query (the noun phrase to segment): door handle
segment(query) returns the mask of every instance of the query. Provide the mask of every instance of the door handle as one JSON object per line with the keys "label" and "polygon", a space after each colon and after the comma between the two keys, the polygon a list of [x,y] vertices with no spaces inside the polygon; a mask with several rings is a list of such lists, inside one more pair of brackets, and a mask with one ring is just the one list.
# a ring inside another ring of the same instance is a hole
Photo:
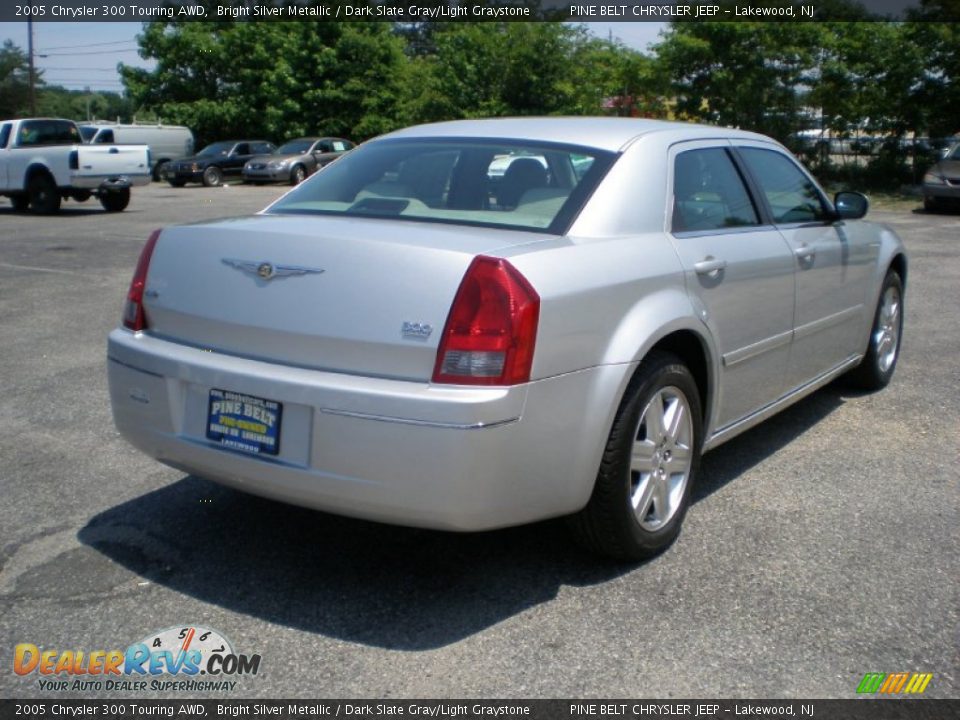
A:
{"label": "door handle", "polygon": [[725,269],[727,264],[725,260],[715,258],[712,256],[707,256],[706,258],[694,264],[694,269],[697,274],[717,277],[721,271]]}
{"label": "door handle", "polygon": [[794,250],[794,255],[798,260],[805,261],[813,259],[817,251],[812,247],[805,243]]}

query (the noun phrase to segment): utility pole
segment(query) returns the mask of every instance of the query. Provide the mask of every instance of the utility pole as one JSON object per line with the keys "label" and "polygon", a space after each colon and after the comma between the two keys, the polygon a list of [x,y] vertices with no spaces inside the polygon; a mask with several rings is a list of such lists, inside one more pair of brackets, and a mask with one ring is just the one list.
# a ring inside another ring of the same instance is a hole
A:
{"label": "utility pole", "polygon": [[37,113],[36,102],[35,79],[34,53],[33,38],[33,21],[28,19],[28,45],[29,67],[29,88],[30,110],[32,117],[36,117]]}

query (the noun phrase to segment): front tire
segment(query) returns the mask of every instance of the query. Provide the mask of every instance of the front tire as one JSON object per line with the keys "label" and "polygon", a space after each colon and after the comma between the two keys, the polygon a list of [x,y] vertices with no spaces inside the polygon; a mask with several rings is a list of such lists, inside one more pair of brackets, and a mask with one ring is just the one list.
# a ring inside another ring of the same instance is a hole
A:
{"label": "front tire", "polygon": [[584,545],[601,554],[621,560],[635,561],[654,556],[668,547],[677,537],[689,503],[690,493],[698,471],[702,441],[702,416],[699,391],[691,372],[677,357],[669,353],[654,351],[642,363],[630,383],[617,412],[602,459],[593,493],[586,507],[572,519],[573,528]]}
{"label": "front tire", "polygon": [[290,179],[290,184],[295,186],[300,184],[308,176],[304,166],[298,164],[291,170]]}
{"label": "front tire", "polygon": [[863,389],[873,391],[883,389],[892,378],[900,352],[903,317],[903,283],[899,274],[894,270],[889,270],[882,286],[870,333],[869,343],[866,354],[860,364],[850,372],[849,378],[854,385]]}
{"label": "front tire", "polygon": [[53,178],[43,172],[31,178],[28,189],[29,203],[34,212],[40,214],[52,214],[59,211],[62,199]]}
{"label": "front tire", "polygon": [[205,169],[202,176],[202,181],[205,186],[210,187],[221,185],[223,181],[223,173],[221,169],[214,166],[212,166]]}
{"label": "front tire", "polygon": [[104,192],[98,197],[103,208],[108,212],[118,212],[122,211],[128,206],[130,199],[130,189],[124,189],[120,190]]}

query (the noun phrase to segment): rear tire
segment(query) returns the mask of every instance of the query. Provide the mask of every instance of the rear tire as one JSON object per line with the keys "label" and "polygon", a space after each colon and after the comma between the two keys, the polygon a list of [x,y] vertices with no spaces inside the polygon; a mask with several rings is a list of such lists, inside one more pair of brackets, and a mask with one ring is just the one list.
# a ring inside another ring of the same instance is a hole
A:
{"label": "rear tire", "polygon": [[122,211],[128,206],[130,199],[130,189],[124,189],[122,190],[105,192],[100,195],[99,199],[102,206],[107,212],[118,212]]}
{"label": "rear tire", "polygon": [[202,181],[205,186],[212,187],[221,185],[223,181],[223,173],[219,167],[212,166],[205,169],[202,176]]}
{"label": "rear tire", "polygon": [[902,279],[896,271],[891,269],[886,274],[871,327],[867,351],[861,363],[847,375],[853,385],[862,389],[873,391],[883,389],[891,380],[899,357],[902,333],[903,313],[903,286]]}
{"label": "rear tire", "polygon": [[45,173],[37,173],[31,179],[28,186],[29,203],[34,213],[42,214],[52,214],[59,211],[62,199],[58,189],[52,177]]}
{"label": "rear tire", "polygon": [[697,385],[688,368],[675,355],[655,350],[641,363],[620,404],[605,449],[592,495],[586,507],[570,521],[581,542],[593,551],[620,560],[635,561],[654,556],[668,547],[678,535],[689,503],[690,493],[698,471],[702,440],[702,415]]}

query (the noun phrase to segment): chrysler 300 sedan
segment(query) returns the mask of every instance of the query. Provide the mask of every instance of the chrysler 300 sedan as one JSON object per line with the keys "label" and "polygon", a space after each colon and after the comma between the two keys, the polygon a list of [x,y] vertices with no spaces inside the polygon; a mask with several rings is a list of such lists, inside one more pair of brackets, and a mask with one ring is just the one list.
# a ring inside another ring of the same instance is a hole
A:
{"label": "chrysler 300 sedan", "polygon": [[[165,228],[150,235],[136,268],[119,327],[109,335],[109,386],[116,425],[131,444],[170,466],[249,492],[335,513],[406,525],[465,531],[489,529],[565,515],[585,544],[614,558],[637,559],[661,551],[678,535],[703,454],[843,374],[865,388],[880,389],[890,381],[899,354],[907,264],[903,245],[890,229],[864,220],[866,197],[845,191],[830,199],[785,148],[760,134],[703,126],[630,119],[546,118],[461,121],[409,128],[363,144],[253,216]],[[493,183],[490,164],[507,166]]]}

